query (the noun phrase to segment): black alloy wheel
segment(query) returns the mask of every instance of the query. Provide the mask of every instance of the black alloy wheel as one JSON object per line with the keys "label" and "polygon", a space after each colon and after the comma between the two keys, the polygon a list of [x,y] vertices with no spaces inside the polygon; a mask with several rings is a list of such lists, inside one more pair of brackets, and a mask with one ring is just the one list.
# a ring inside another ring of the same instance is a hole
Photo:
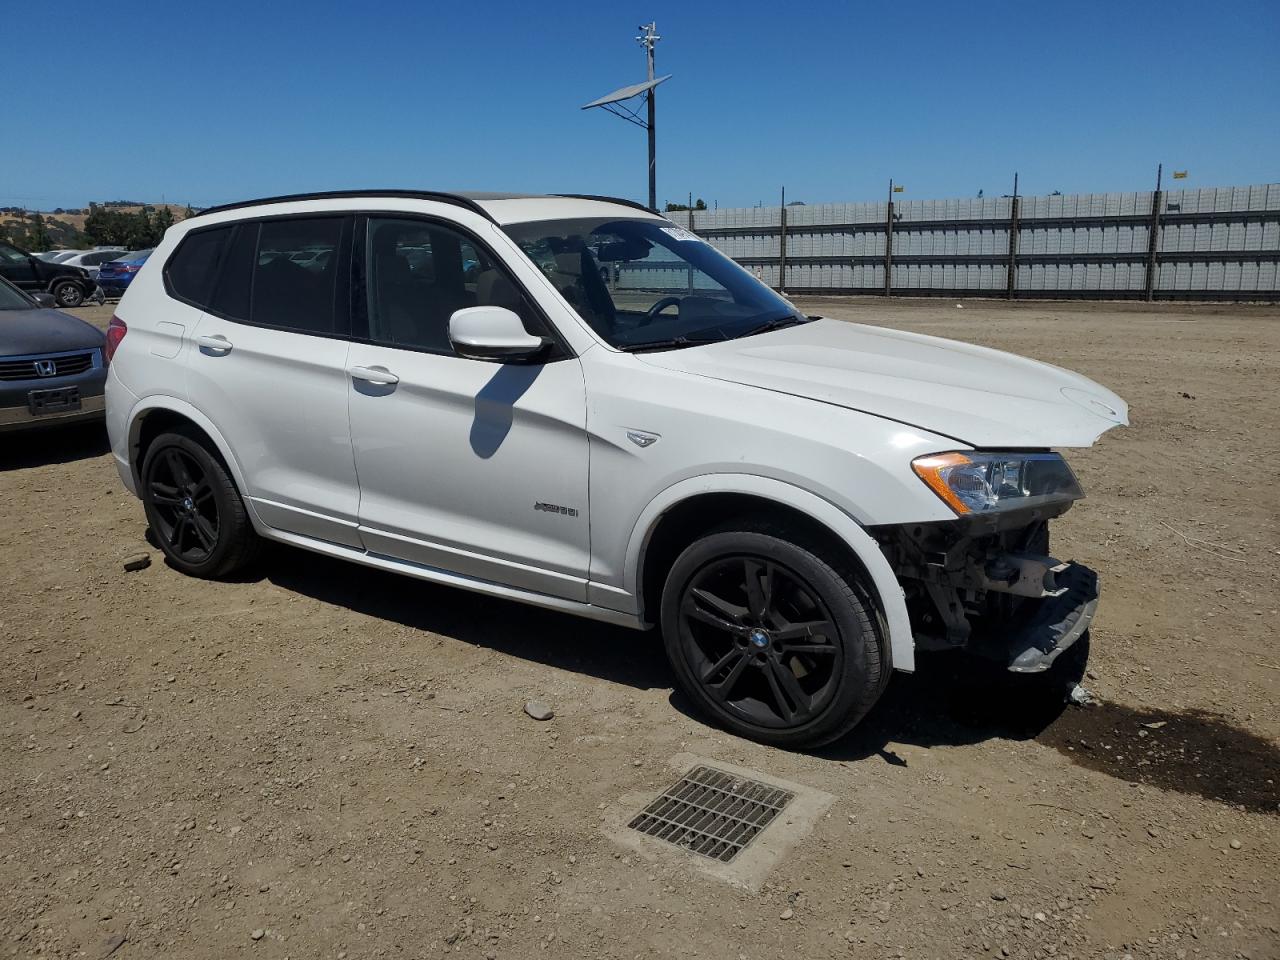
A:
{"label": "black alloy wheel", "polygon": [[843,658],[836,628],[824,604],[797,574],[769,558],[731,555],[704,566],[686,586],[681,607],[680,638],[686,660],[710,695],[753,724],[768,727],[792,727],[812,721],[831,701]]}
{"label": "black alloy wheel", "polygon": [[201,463],[193,456],[178,447],[168,447],[152,462],[147,479],[147,494],[149,502],[154,506],[156,534],[177,558],[194,565],[207,562],[217,547],[220,527],[218,508],[213,485]]}
{"label": "black alloy wheel", "polygon": [[703,535],[680,554],[668,572],[661,600],[661,626],[666,650],[681,689],[710,720],[741,736],[787,748],[812,748],[839,738],[861,719],[881,695],[891,673],[880,614],[862,573],[834,541],[818,539],[767,521],[742,518]]}
{"label": "black alloy wheel", "polygon": [[192,426],[182,426],[156,437],[147,448],[140,473],[142,499],[153,538],[173,567],[188,575],[213,579],[224,577],[243,569],[253,561],[261,545],[242,498],[226,466],[209,440]]}

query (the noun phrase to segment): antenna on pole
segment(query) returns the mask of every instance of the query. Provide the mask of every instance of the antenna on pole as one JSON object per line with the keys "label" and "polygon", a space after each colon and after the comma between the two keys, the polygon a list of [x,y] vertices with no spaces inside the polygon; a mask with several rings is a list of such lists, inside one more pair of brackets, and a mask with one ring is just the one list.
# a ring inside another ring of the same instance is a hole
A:
{"label": "antenna on pole", "polygon": [[[648,204],[651,209],[657,210],[656,185],[656,115],[655,88],[671,76],[655,77],[654,62],[654,48],[661,38],[656,32],[656,21],[640,26],[641,35],[635,38],[646,50],[647,81],[621,88],[583,106],[583,110],[598,107],[646,129],[648,136]],[[630,107],[624,102],[638,97],[645,104],[647,116],[642,120],[637,108]]]}

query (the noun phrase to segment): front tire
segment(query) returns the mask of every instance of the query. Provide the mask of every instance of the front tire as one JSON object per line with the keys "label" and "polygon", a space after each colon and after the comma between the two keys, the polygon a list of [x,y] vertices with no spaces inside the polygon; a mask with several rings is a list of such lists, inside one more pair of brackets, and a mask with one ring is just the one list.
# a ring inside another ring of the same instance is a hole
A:
{"label": "front tire", "polygon": [[141,473],[144,509],[154,538],[171,565],[185,574],[206,579],[221,579],[246,567],[256,555],[260,543],[239,493],[223,462],[209,450],[199,436],[185,431],[161,434],[148,446]]}
{"label": "front tire", "polygon": [[56,283],[50,291],[59,307],[78,307],[83,303],[85,295],[80,286],[73,281],[68,280]]}
{"label": "front tire", "polygon": [[662,595],[661,622],[665,646],[681,689],[712,722],[746,738],[781,747],[816,747],[846,734],[873,706],[887,682],[889,672],[873,602],[860,574],[834,552],[771,526],[739,523],[702,537],[683,552],[671,567]]}

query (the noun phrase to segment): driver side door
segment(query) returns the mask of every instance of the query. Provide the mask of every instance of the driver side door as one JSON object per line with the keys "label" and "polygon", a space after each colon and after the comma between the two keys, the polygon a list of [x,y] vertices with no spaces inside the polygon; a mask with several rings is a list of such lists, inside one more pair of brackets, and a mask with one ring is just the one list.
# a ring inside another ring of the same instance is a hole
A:
{"label": "driver side door", "polygon": [[400,215],[370,216],[357,222],[357,322],[364,327],[353,339],[348,359],[350,429],[360,490],[358,534],[369,552],[516,588],[584,601],[589,566],[588,475],[585,387],[580,362],[563,347],[540,363],[508,364],[459,357],[449,344],[448,323],[454,310],[477,305],[505,306],[520,315],[529,333],[548,335],[543,319],[517,281],[479,241],[451,224]]}

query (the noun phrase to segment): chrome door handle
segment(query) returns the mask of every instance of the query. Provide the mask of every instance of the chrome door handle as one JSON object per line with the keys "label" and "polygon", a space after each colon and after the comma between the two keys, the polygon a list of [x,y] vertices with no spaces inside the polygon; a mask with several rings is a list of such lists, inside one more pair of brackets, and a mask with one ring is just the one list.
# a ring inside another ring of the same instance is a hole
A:
{"label": "chrome door handle", "polygon": [[225,337],[220,335],[202,335],[196,337],[196,343],[201,348],[209,350],[219,354],[225,354],[231,351],[233,347],[233,343]]}
{"label": "chrome door handle", "polygon": [[348,373],[353,379],[386,386],[393,385],[399,383],[399,377],[382,367],[353,366],[348,368]]}

